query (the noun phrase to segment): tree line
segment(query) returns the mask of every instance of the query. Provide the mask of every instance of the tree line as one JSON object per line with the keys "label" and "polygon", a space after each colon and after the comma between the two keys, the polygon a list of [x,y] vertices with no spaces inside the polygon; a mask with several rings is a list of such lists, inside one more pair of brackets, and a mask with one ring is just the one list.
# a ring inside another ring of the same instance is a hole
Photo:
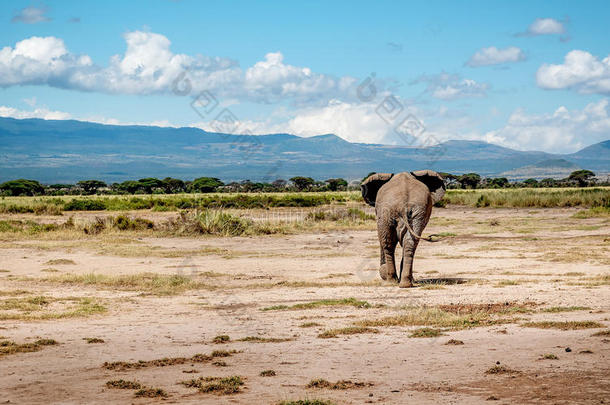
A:
{"label": "tree line", "polygon": [[[145,178],[109,184],[103,181],[93,179],[80,181],[75,184],[42,184],[35,180],[20,179],[8,181],[0,184],[0,195],[5,196],[61,195],[126,194],[167,194],[190,193],[233,192],[272,192],[335,191],[358,190],[360,182],[356,181],[349,183],[344,178],[333,178],[321,181],[310,177],[296,176],[288,180],[278,179],[270,183],[266,182],[253,182],[249,180],[226,183],[215,177],[201,177],[189,181],[168,177],[163,179],[151,178]],[[447,173],[441,173],[448,189],[507,188],[538,187],[582,187],[596,185],[610,185],[595,179],[595,173],[588,170],[579,170],[571,173],[567,178],[559,179],[546,178],[539,181],[533,178],[522,181],[509,181],[506,177],[492,178],[482,178],[478,173],[469,173],[458,175]]]}

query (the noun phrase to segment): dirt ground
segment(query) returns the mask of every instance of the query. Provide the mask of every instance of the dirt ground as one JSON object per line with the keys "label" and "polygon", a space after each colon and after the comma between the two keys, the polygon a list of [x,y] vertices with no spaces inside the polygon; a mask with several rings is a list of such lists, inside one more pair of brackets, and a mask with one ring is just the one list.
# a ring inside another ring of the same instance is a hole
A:
{"label": "dirt ground", "polygon": [[[59,344],[39,346],[38,351],[0,355],[0,402],[23,404],[141,403],[270,404],[293,400],[320,399],[339,404],[455,404],[500,403],[602,404],[610,401],[610,219],[603,217],[580,219],[573,216],[579,209],[476,209],[454,207],[435,210],[425,233],[445,233],[445,238],[436,243],[419,243],[413,271],[419,286],[406,290],[378,279],[379,248],[373,221],[362,229],[251,237],[158,238],[133,236],[115,240],[87,238],[81,241],[28,238],[0,241],[0,301],[0,314],[14,314],[0,318],[0,339],[20,344],[53,338]],[[92,273],[106,276],[149,274],[186,276],[198,281],[203,287],[164,295],[96,284],[58,282],[54,277]],[[105,312],[45,319],[26,309],[6,309],[8,300],[33,298],[41,295],[59,300],[39,313],[48,314],[70,300],[94,299],[106,308]],[[243,383],[234,394],[185,386],[180,381],[209,377],[241,376]],[[422,310],[464,316],[465,325],[445,325],[417,318],[409,324],[389,321]],[[168,397],[136,397],[136,390],[108,388],[106,382],[121,379],[164,390]],[[479,324],[468,318],[471,311],[481,311],[490,316]],[[429,337],[409,337],[423,327],[437,328]],[[329,380],[331,387],[307,387],[313,379]],[[173,213],[134,213],[149,217],[169,217]],[[348,327],[325,339],[323,332]],[[230,336],[225,343],[213,342],[220,335]],[[275,376],[260,376],[262,370],[274,370]],[[103,339],[103,343],[88,343],[85,338]],[[343,380],[352,381],[333,388],[332,383]],[[41,221],[45,217],[19,216]]]}

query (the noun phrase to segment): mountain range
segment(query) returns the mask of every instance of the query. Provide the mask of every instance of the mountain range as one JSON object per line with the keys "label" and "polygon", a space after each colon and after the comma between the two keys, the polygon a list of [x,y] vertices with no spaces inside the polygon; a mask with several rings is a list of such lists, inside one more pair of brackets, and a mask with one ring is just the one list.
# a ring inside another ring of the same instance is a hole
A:
{"label": "mountain range", "polygon": [[35,179],[45,183],[62,183],[88,179],[97,179],[112,182],[149,177],[174,177],[187,180],[203,176],[217,177],[226,182],[236,180],[269,181],[301,175],[321,179],[340,177],[347,179],[360,179],[371,171],[384,172],[410,171],[427,168],[457,174],[473,171],[484,176],[503,176],[514,179],[529,177],[565,177],[566,173],[582,167],[603,175],[610,172],[610,139],[593,145],[571,154],[554,154],[536,151],[520,151],[480,141],[453,140],[425,148],[390,145],[351,143],[335,135],[329,134],[304,138],[288,134],[254,135],[237,135],[208,132],[193,127],[175,128],[144,126],[121,126],[69,120],[51,120],[0,118],[0,181],[21,178]]}

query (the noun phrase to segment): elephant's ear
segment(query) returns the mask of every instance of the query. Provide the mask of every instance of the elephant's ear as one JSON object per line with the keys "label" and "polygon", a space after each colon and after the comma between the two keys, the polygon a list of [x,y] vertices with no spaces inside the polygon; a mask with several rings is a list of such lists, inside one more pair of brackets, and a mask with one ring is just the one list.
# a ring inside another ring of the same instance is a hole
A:
{"label": "elephant's ear", "polygon": [[368,177],[362,182],[361,186],[362,196],[366,203],[372,206],[375,206],[376,197],[378,192],[382,185],[389,181],[393,177],[393,173],[376,173]]}
{"label": "elephant's ear", "polygon": [[411,172],[412,175],[427,186],[431,193],[432,198],[434,203],[435,203],[441,200],[445,193],[445,186],[443,178],[437,172],[429,170],[421,170],[419,171]]}

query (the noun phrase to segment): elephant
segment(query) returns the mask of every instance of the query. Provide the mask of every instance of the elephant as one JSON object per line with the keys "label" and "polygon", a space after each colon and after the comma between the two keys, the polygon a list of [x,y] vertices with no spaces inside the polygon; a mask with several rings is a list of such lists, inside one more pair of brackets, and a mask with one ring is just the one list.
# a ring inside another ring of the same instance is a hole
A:
{"label": "elephant", "polygon": [[[380,246],[380,266],[379,273],[382,279],[398,281],[400,288],[413,287],[413,256],[420,240],[435,241],[430,237],[423,237],[422,233],[430,218],[433,205],[442,199],[445,193],[445,185],[442,177],[436,172],[429,170],[421,170],[412,172],[390,173],[378,173],[370,175],[361,184],[362,195],[366,203],[375,207],[378,235]],[[403,255],[400,266],[400,274],[397,278],[394,254],[398,242],[403,248]]]}

